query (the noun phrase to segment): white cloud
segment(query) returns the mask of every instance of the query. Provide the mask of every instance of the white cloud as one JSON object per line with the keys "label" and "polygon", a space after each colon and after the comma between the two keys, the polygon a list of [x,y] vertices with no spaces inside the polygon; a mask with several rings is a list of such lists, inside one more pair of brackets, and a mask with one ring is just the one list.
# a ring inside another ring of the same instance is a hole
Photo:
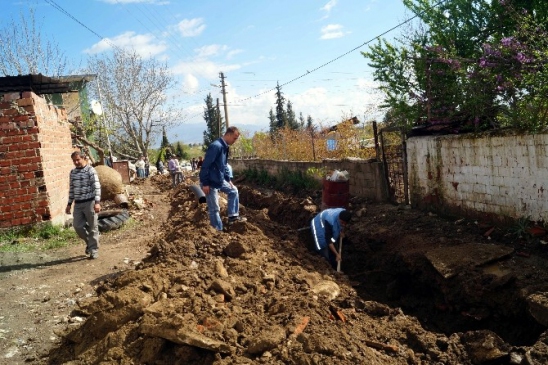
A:
{"label": "white cloud", "polygon": [[204,22],[203,18],[195,18],[193,19],[185,19],[178,23],[177,28],[183,37],[194,37],[199,35],[205,30],[206,26]]}
{"label": "white cloud", "polygon": [[133,31],[129,31],[112,38],[105,38],[91,46],[90,48],[84,50],[85,53],[91,54],[95,54],[107,51],[115,47],[123,49],[134,49],[141,57],[148,58],[157,55],[165,51],[167,47],[163,42],[154,44],[155,39],[153,35],[147,34],[137,34]]}
{"label": "white cloud", "polygon": [[183,84],[183,88],[187,93],[191,93],[196,91],[198,89],[199,85],[199,81],[195,76],[191,74],[187,74],[184,78]]}
{"label": "white cloud", "polygon": [[331,0],[327,3],[320,9],[329,13],[337,4],[337,0]]}
{"label": "white cloud", "polygon": [[197,55],[197,57],[202,58],[204,58],[212,56],[216,56],[223,51],[229,50],[227,49],[229,48],[225,45],[217,45],[216,44],[212,45],[204,46],[202,47],[194,50]]}
{"label": "white cloud", "polygon": [[195,59],[197,60],[179,62],[174,66],[171,69],[174,74],[179,75],[191,74],[197,77],[203,77],[209,80],[218,78],[219,71],[227,72],[237,70],[242,66],[236,64],[230,65],[225,65],[202,59]]}
{"label": "white cloud", "polygon": [[243,52],[243,50],[238,49],[236,50],[232,50],[227,53],[226,57],[227,59],[231,59],[236,55]]}
{"label": "white cloud", "polygon": [[322,27],[321,31],[322,35],[321,35],[320,39],[331,39],[340,38],[344,36],[344,35],[349,33],[343,31],[343,26],[338,24],[330,24],[323,27]]}

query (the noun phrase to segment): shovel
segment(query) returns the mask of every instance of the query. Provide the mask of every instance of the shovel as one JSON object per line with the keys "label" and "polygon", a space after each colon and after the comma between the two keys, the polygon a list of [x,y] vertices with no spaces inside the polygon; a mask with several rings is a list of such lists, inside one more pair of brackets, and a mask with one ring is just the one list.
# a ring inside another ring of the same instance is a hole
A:
{"label": "shovel", "polygon": [[337,272],[340,272],[341,270],[341,265],[342,257],[341,255],[342,251],[342,233],[339,238],[339,247],[338,251],[339,257],[341,257],[341,260],[340,259],[337,263]]}

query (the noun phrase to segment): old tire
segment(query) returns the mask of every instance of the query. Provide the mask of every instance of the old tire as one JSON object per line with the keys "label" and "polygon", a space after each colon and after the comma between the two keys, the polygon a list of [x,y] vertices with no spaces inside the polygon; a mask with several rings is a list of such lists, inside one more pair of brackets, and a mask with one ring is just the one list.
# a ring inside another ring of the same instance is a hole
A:
{"label": "old tire", "polygon": [[98,223],[98,227],[100,232],[105,232],[119,228],[128,220],[130,216],[128,212],[124,211],[115,215],[106,215],[102,217],[99,217]]}

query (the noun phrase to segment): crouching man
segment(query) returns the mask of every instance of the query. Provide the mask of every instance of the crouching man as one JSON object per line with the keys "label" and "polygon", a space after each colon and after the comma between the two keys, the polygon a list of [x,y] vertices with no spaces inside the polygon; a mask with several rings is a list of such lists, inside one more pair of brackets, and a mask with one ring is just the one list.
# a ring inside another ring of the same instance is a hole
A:
{"label": "crouching man", "polygon": [[341,261],[341,257],[338,251],[339,240],[343,235],[343,230],[351,218],[351,213],[342,208],[332,208],[324,210],[315,216],[310,225],[311,230],[314,242],[314,249],[329,262],[334,269],[336,269],[338,261]]}

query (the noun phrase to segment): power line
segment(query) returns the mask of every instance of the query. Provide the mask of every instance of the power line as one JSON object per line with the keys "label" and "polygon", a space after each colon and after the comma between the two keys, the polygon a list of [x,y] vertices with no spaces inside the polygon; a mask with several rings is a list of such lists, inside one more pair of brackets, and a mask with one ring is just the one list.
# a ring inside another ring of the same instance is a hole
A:
{"label": "power line", "polygon": [[[344,53],[333,59],[311,70],[307,70],[307,72],[297,77],[279,85],[281,87],[292,83],[330,64],[351,53],[381,37],[402,26],[408,23],[426,12],[426,10],[402,22],[393,27],[377,36]],[[270,89],[252,96],[242,99],[240,99],[234,102],[241,102],[246,101],[276,90],[276,87]],[[431,8],[434,8],[449,0],[442,0],[432,5]]]}

